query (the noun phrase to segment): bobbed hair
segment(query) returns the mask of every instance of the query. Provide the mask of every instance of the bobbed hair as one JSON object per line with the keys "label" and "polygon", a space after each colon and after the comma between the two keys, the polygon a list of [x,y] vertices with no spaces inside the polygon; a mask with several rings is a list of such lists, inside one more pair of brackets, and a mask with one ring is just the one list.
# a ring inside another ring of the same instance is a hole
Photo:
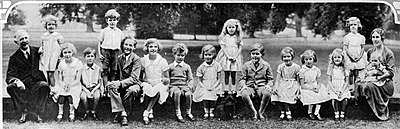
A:
{"label": "bobbed hair", "polygon": [[376,28],[373,30],[372,31],[370,35],[370,39],[372,39],[372,34],[376,32],[377,33],[381,36],[382,43],[383,41],[384,43],[385,35],[385,31],[381,28]]}
{"label": "bobbed hair", "polygon": [[147,39],[144,44],[143,51],[147,53],[149,52],[149,48],[148,50],[149,45],[155,43],[158,47],[158,51],[159,53],[162,49],[162,46],[159,41],[155,38],[149,38],[151,39]]}
{"label": "bobbed hair", "polygon": [[213,53],[213,57],[211,58],[215,59],[216,57],[216,50],[214,46],[208,44],[208,45],[203,46],[201,52],[202,53],[198,56],[202,59],[204,59],[204,55],[206,52],[210,52]]}
{"label": "bobbed hair", "polygon": [[346,27],[348,30],[350,26],[349,22],[352,22],[353,21],[357,23],[358,25],[358,31],[362,30],[362,27],[360,19],[356,17],[351,17],[347,19],[346,22]]}
{"label": "bobbed hair", "polygon": [[76,54],[77,50],[73,44],[68,42],[67,43],[63,43],[61,46],[61,57],[64,57],[63,52],[65,49],[71,49],[72,51],[72,56],[74,56]]}
{"label": "bobbed hair", "polygon": [[317,57],[315,51],[308,49],[310,50],[306,50],[304,53],[300,55],[301,59],[301,63],[304,64],[305,64],[305,58],[308,57],[313,57],[313,62],[317,62]]}
{"label": "bobbed hair", "polygon": [[295,57],[295,51],[290,47],[286,47],[282,49],[281,52],[281,58],[283,61],[283,55],[287,53],[291,55],[292,59],[291,59],[292,61]]}
{"label": "bobbed hair", "polygon": [[178,43],[174,45],[172,49],[173,54],[175,55],[179,53],[183,53],[183,54],[187,55],[188,51],[188,49],[186,45],[182,43]]}

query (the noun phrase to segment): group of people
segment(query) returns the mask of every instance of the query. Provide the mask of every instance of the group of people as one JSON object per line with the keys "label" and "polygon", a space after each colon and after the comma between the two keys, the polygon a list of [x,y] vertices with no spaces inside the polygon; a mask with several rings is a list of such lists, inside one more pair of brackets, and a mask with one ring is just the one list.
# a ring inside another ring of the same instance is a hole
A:
{"label": "group of people", "polygon": [[[391,79],[393,75],[394,57],[393,52],[383,45],[384,37],[384,31],[378,28],[370,32],[374,47],[364,52],[365,37],[359,34],[358,30],[362,27],[359,19],[355,17],[349,18],[347,24],[351,32],[344,37],[343,49],[337,48],[330,54],[327,75],[329,76],[328,85],[323,85],[320,80],[321,70],[315,65],[317,61],[317,53],[312,50],[307,50],[300,55],[302,66],[293,62],[295,51],[290,47],[283,48],[281,52],[282,64],[278,65],[276,72],[277,76],[274,83],[273,70],[268,62],[262,59],[265,54],[263,44],[257,43],[250,46],[250,61],[243,63],[242,52],[243,44],[240,20],[232,19],[226,20],[218,41],[221,49],[218,53],[213,45],[204,45],[199,56],[204,61],[197,69],[193,75],[190,65],[184,61],[189,51],[185,44],[179,43],[175,44],[172,49],[174,60],[170,65],[159,53],[162,49],[161,43],[156,39],[152,38],[145,41],[143,50],[146,54],[141,59],[134,51],[138,42],[132,37],[125,36],[121,30],[116,27],[120,14],[112,8],[105,15],[108,26],[101,31],[98,37],[99,44],[97,50],[89,47],[83,50],[84,63],[75,56],[77,51],[72,43],[64,43],[62,35],[56,32],[58,18],[51,15],[44,17],[43,24],[47,32],[42,35],[40,48],[29,46],[29,34],[23,30],[17,31],[14,35],[14,42],[19,45],[19,49],[10,57],[6,80],[7,84],[7,91],[10,95],[16,108],[23,114],[18,121],[24,124],[28,113],[29,103],[33,101],[38,123],[44,121],[40,116],[44,109],[47,98],[51,97],[59,106],[57,120],[62,121],[64,104],[69,105],[69,121],[75,121],[75,112],[81,100],[86,111],[82,119],[91,116],[95,119],[99,119],[96,110],[100,97],[105,96],[110,97],[112,112],[114,116],[113,122],[128,125],[128,115],[132,107],[132,102],[136,99],[143,103],[144,97],[149,97],[148,105],[143,112],[143,124],[150,124],[154,119],[153,107],[156,103],[163,104],[170,96],[174,101],[175,110],[177,121],[184,122],[181,109],[181,97],[185,98],[186,108],[184,114],[190,121],[196,121],[191,110],[192,102],[202,102],[204,109],[204,119],[215,118],[214,112],[218,99],[232,95],[239,97],[249,106],[253,113],[252,120],[265,120],[264,112],[270,101],[277,103],[280,108],[279,120],[293,120],[289,106],[299,101],[308,106],[308,112],[310,119],[324,120],[319,114],[322,103],[333,99],[332,104],[334,108],[335,120],[344,120],[347,101],[353,91],[356,98],[365,98],[376,116],[381,120],[387,120],[389,115],[388,106],[389,97],[393,94],[393,83]],[[253,103],[255,97],[260,98],[260,105],[257,111]],[[98,54],[102,64],[101,66],[94,64]]]}

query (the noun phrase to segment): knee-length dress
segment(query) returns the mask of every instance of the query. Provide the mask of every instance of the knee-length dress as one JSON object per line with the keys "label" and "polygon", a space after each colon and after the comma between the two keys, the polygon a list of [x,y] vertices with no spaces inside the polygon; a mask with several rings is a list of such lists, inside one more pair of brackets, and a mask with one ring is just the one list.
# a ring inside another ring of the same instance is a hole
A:
{"label": "knee-length dress", "polygon": [[341,101],[346,98],[350,98],[351,97],[350,90],[349,88],[344,89],[346,88],[343,87],[347,86],[345,79],[345,77],[349,75],[349,71],[342,67],[332,66],[334,67],[328,67],[327,71],[327,75],[333,76],[332,77],[332,87],[335,91],[339,91],[343,94],[342,95],[339,99],[339,96],[332,91],[332,93],[330,93],[331,99],[335,99],[336,100]]}
{"label": "knee-length dress", "polygon": [[278,65],[277,72],[277,76],[281,76],[281,79],[279,85],[277,85],[277,95],[272,95],[271,97],[271,101],[277,101],[291,104],[295,104],[297,96],[296,93],[299,92],[299,88],[300,88],[297,80],[296,79],[296,78],[301,67],[298,64],[294,63],[290,66],[286,66],[285,63],[281,63],[283,64]]}
{"label": "knee-length dress", "polygon": [[[216,101],[218,97],[216,93],[221,92],[221,88],[222,83],[217,82],[221,80],[217,78],[217,73],[222,71],[222,68],[218,62],[213,61],[213,63],[209,64],[208,64],[205,62],[204,62],[199,66],[197,70],[196,75],[198,78],[202,79],[203,86],[197,85],[193,95],[193,101],[196,102],[200,102],[204,100],[209,100]],[[215,86],[216,83],[219,83],[219,85]]]}
{"label": "knee-length dress", "polygon": [[76,110],[77,108],[80,100],[81,88],[80,77],[77,75],[81,75],[77,72],[83,67],[82,63],[78,58],[72,57],[72,62],[69,64],[66,63],[65,60],[61,60],[58,66],[58,68],[56,72],[56,84],[55,88],[57,88],[57,93],[56,93],[59,97],[60,95],[64,96],[72,96],[73,100],[73,104]]}
{"label": "knee-length dress", "polygon": [[56,66],[59,59],[61,53],[61,49],[60,45],[64,42],[63,40],[63,36],[59,33],[55,32],[51,33],[45,32],[41,37],[41,41],[42,45],[41,48],[43,51],[40,61],[39,69],[43,71],[54,71],[56,70]]}
{"label": "knee-length dress", "polygon": [[[361,45],[365,45],[365,37],[362,35],[358,33],[356,34],[350,33],[343,37],[343,43],[344,45],[348,45],[348,51],[347,51],[344,59],[346,60],[346,65],[347,67],[350,66],[350,68],[360,69],[364,69],[367,64],[367,57],[365,52],[363,51],[364,54],[361,56],[360,54],[362,50],[361,47]],[[362,58],[358,61],[351,61],[350,57],[348,56],[349,54],[354,55],[357,57]]]}
{"label": "knee-length dress", "polygon": [[[233,61],[229,60],[225,54],[222,49],[221,49],[218,54],[216,59],[217,63],[218,61],[222,67],[224,71],[241,71],[242,66],[243,62],[243,58],[241,52],[238,56],[236,60],[237,61]],[[228,35],[225,35],[218,44],[222,45],[220,46],[225,45],[225,50],[230,57],[234,57],[237,53],[239,50],[239,45],[242,45],[243,47],[243,42],[238,42],[237,36],[236,35],[232,36]]]}
{"label": "knee-length dress", "polygon": [[167,59],[162,58],[158,53],[155,60],[151,60],[149,59],[149,55],[145,55],[141,60],[142,66],[144,69],[145,76],[144,77],[145,82],[142,83],[143,89],[144,94],[150,97],[154,97],[158,92],[160,95],[160,97],[158,101],[160,105],[161,104],[165,102],[168,96],[168,86],[165,86],[162,82],[163,76],[163,72],[167,70],[168,70],[168,64],[166,60]]}
{"label": "knee-length dress", "polygon": [[[326,87],[322,84],[318,84],[317,82],[317,78],[321,76],[321,72],[319,68],[315,66],[311,67],[313,68],[306,67],[308,66],[303,65],[299,72],[299,75],[300,79],[304,79],[304,83],[301,87],[300,89],[301,99],[300,99],[303,104],[304,105],[317,104],[330,100],[330,96],[328,95]],[[319,87],[319,90],[317,94],[314,90],[304,89],[306,88],[310,88],[312,89],[314,87]]]}

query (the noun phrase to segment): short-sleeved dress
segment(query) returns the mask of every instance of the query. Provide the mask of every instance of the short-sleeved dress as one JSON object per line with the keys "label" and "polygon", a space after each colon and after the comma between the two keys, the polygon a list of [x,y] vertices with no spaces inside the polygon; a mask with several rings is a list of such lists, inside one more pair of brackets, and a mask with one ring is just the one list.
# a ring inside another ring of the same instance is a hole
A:
{"label": "short-sleeved dress", "polygon": [[[308,66],[303,65],[299,72],[299,75],[300,79],[304,79],[304,83],[300,90],[301,95],[301,99],[300,99],[303,104],[304,105],[317,104],[330,100],[330,96],[328,95],[326,87],[322,84],[318,84],[320,85],[318,86],[317,80],[318,79],[316,78],[321,76],[321,72],[319,68],[315,66],[311,67],[313,68],[306,67]],[[320,87],[319,88],[318,94],[312,90],[304,89],[305,88],[309,88],[311,89],[315,87]]]}
{"label": "short-sleeved dress", "polygon": [[298,64],[294,63],[290,66],[286,66],[285,63],[281,63],[283,64],[278,65],[277,72],[277,76],[281,76],[280,84],[278,85],[277,86],[277,95],[272,95],[271,97],[271,101],[277,101],[291,104],[295,104],[297,96],[296,93],[299,92],[299,84],[296,78],[301,67]]}
{"label": "short-sleeved dress", "polygon": [[58,66],[57,72],[56,87],[58,90],[57,95],[67,96],[71,95],[73,99],[73,104],[76,110],[78,106],[80,98],[81,90],[82,92],[81,87],[80,78],[77,77],[79,71],[83,66],[82,62],[77,58],[73,57],[72,58],[72,62],[69,64],[66,63],[65,60],[61,60]]}
{"label": "short-sleeved dress", "polygon": [[333,87],[332,88],[336,91],[340,91],[342,94],[341,98],[336,94],[332,92],[333,93],[330,93],[331,98],[336,100],[341,101],[346,98],[350,98],[351,97],[350,90],[349,88],[344,89],[344,85],[345,87],[346,85],[345,77],[349,75],[349,71],[343,67],[333,66],[329,66],[327,70],[327,75],[333,76],[332,77],[332,82],[331,82]]}
{"label": "short-sleeved dress", "polygon": [[[243,58],[241,52],[238,56],[236,60],[237,61],[232,61],[228,60],[227,55],[224,54],[223,50],[220,50],[217,56],[216,61],[219,62],[222,67],[224,71],[241,71],[242,66],[243,62]],[[225,35],[221,40],[219,43],[221,45],[225,45],[225,49],[227,53],[230,57],[234,57],[238,51],[239,47],[239,45],[242,45],[243,47],[243,42],[238,42],[237,36],[236,35],[232,36],[228,35]]]}
{"label": "short-sleeved dress", "polygon": [[59,59],[61,52],[61,45],[64,41],[63,40],[63,36],[59,33],[55,32],[51,33],[45,32],[41,37],[41,44],[42,44],[41,48],[43,51],[40,61],[39,70],[46,71],[55,71],[56,69],[57,63]]}
{"label": "short-sleeved dress", "polygon": [[[350,54],[360,57],[360,52],[362,51],[361,46],[365,44],[365,37],[362,35],[358,33],[356,34],[350,33],[343,37],[343,43],[344,45],[348,45],[348,50],[345,54]],[[346,64],[348,66],[354,66],[356,70],[357,69],[364,69],[367,64],[367,54],[364,52],[363,56],[361,58],[358,62],[353,62],[348,56],[348,55],[345,56]]]}
{"label": "short-sleeved dress", "polygon": [[216,93],[221,92],[221,82],[220,85],[216,86],[215,85],[219,80],[217,75],[219,75],[217,73],[222,71],[222,68],[218,62],[213,61],[211,64],[206,64],[208,63],[204,62],[199,66],[197,70],[196,75],[199,79],[202,79],[202,83],[204,84],[204,88],[203,86],[197,85],[193,95],[193,101],[196,102],[200,102],[204,100],[209,100],[216,101],[218,97]]}
{"label": "short-sleeved dress", "polygon": [[162,83],[163,73],[164,71],[168,70],[168,65],[167,61],[158,54],[155,60],[151,60],[149,59],[149,55],[145,55],[141,60],[142,66],[144,69],[145,73],[144,80],[147,81],[142,83],[143,89],[144,94],[150,97],[154,97],[157,93],[160,93],[160,98],[158,102],[161,104],[165,102],[168,96],[168,86],[166,86]]}

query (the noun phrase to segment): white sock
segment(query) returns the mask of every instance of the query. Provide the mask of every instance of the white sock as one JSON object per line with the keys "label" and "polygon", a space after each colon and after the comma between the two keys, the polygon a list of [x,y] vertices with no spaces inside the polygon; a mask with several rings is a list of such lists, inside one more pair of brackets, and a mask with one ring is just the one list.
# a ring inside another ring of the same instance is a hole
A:
{"label": "white sock", "polygon": [[319,111],[321,107],[321,105],[316,105],[315,112],[314,113],[315,115],[319,114]]}

